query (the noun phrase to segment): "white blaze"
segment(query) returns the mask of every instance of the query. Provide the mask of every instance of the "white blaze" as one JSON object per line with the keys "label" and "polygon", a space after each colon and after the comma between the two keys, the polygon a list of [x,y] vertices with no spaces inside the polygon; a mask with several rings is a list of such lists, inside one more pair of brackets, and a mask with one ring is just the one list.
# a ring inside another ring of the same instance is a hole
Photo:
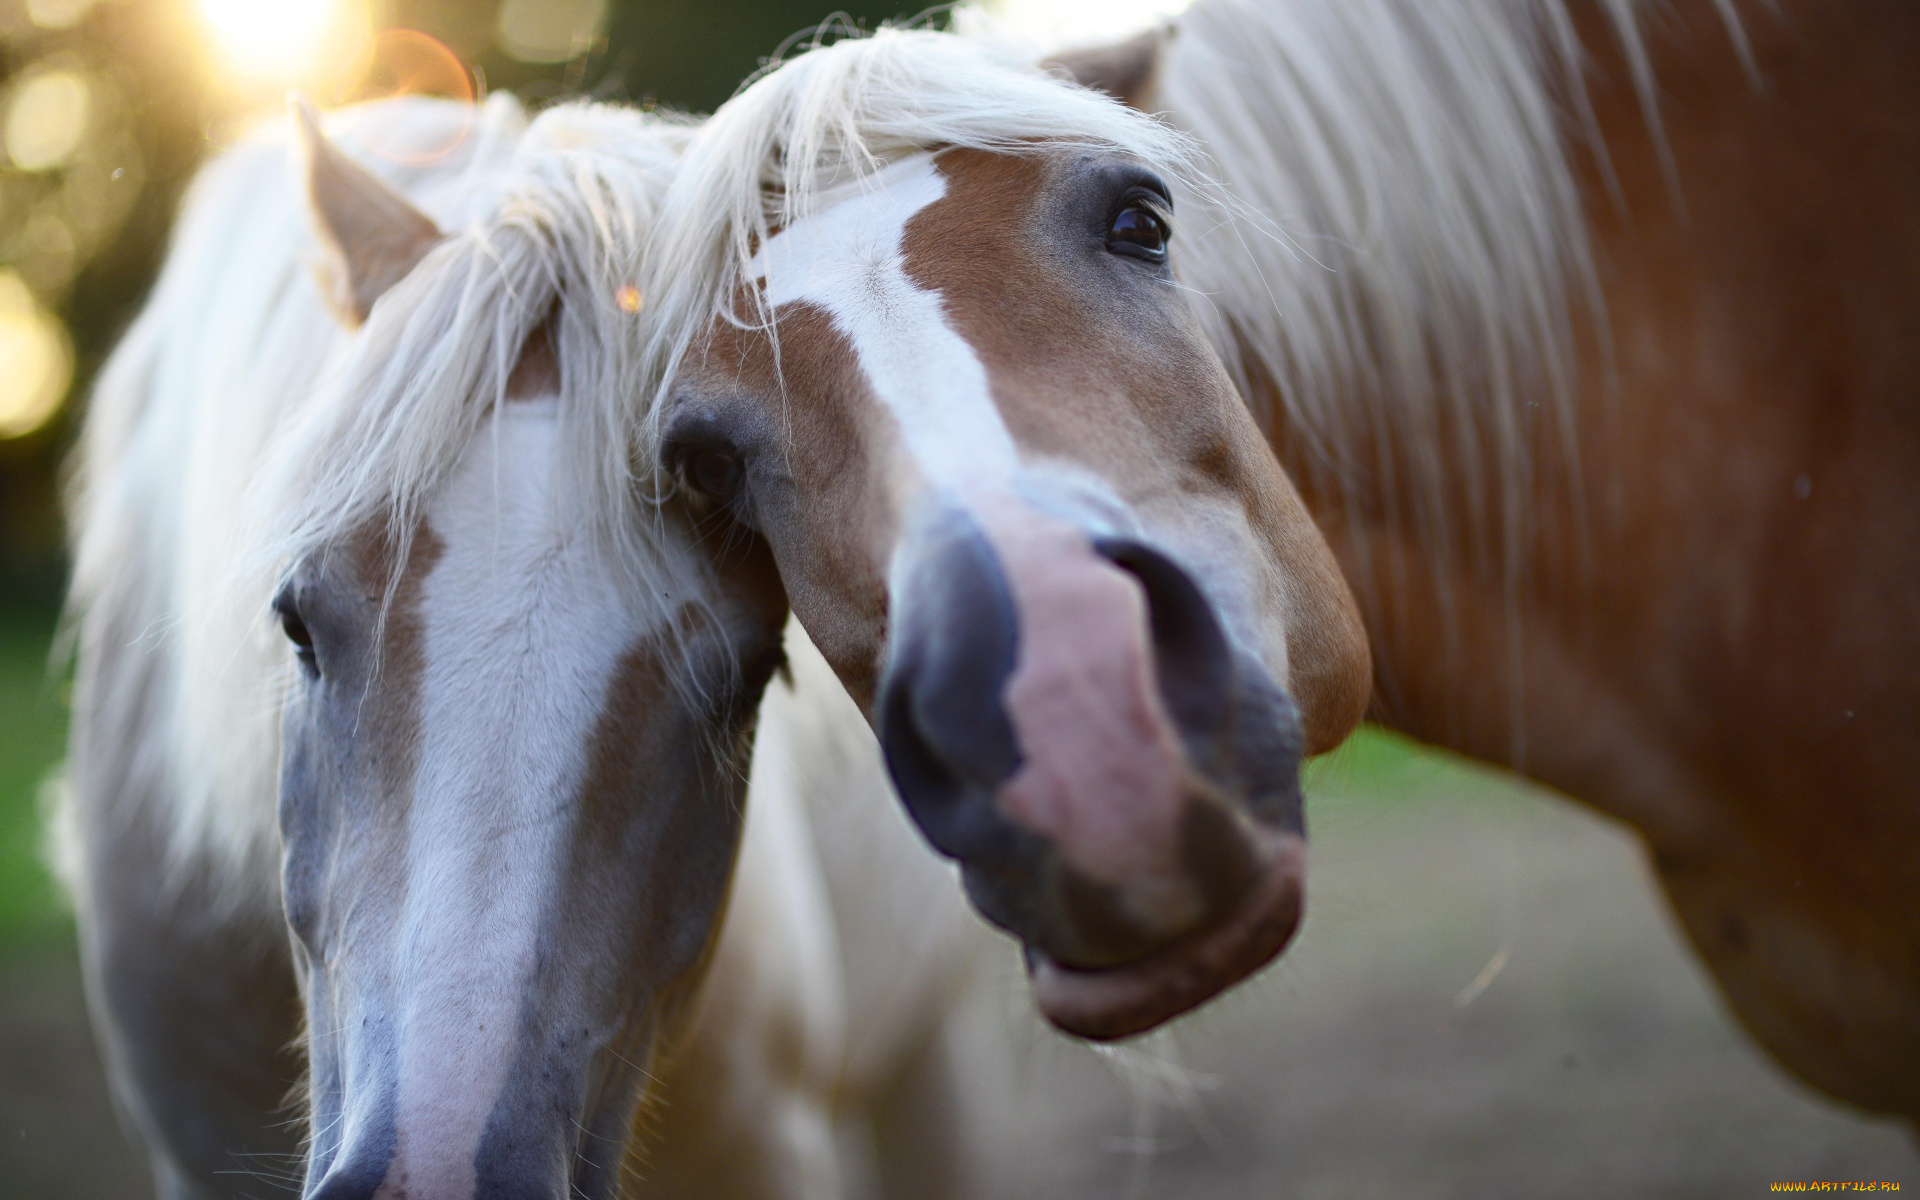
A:
{"label": "white blaze", "polygon": [[822,308],[852,345],[876,395],[897,420],[908,454],[934,488],[956,493],[1005,487],[1019,465],[1017,450],[993,400],[986,371],[970,344],[948,322],[939,293],[918,287],[906,274],[903,244],[908,221],[944,195],[947,187],[930,154],[920,153],[894,163],[769,239],[752,263],[752,272],[765,283],[767,303],[774,306],[804,301]]}
{"label": "white blaze", "polygon": [[472,1194],[476,1150],[516,1054],[522,1000],[530,989],[541,934],[597,721],[620,657],[642,632],[585,530],[563,522],[553,498],[558,429],[555,400],[509,403],[495,428],[484,429],[430,511],[428,525],[445,547],[423,587],[424,658],[419,765],[411,812],[408,889],[399,946],[397,1166],[416,1182],[432,1180],[435,1194]]}

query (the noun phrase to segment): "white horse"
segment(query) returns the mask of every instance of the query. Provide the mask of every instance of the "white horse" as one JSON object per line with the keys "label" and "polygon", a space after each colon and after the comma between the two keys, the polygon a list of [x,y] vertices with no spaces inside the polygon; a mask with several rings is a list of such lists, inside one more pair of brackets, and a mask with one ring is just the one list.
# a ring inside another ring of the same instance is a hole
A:
{"label": "white horse", "polygon": [[[335,123],[385,181],[297,121],[305,181],[296,186],[285,129],[269,129],[219,158],[194,185],[156,292],[106,369],[89,410],[74,502],[78,668],[69,796],[60,818],[95,1023],[124,1116],[150,1155],[161,1197],[239,1196],[280,1181],[315,1197],[615,1196],[627,1182],[646,1195],[831,1196],[839,1189],[832,1106],[888,1084],[928,1035],[916,1020],[872,1025],[843,1052],[845,997],[886,990],[880,967],[842,977],[833,908],[858,917],[855,891],[827,892],[796,787],[760,781],[742,834],[745,751],[762,685],[778,665],[784,599],[763,550],[696,530],[649,479],[635,364],[645,310],[634,288],[658,196],[686,137],[680,123],[583,104],[558,107],[529,124],[510,100],[478,108],[410,100],[365,107]],[[886,786],[865,731],[790,698],[789,727],[838,726],[854,740],[826,811],[887,819]],[[922,852],[920,893],[936,911],[954,891]],[[874,1011],[919,1013],[926,1004],[881,998]],[[288,1096],[305,1075],[305,1121]]]}

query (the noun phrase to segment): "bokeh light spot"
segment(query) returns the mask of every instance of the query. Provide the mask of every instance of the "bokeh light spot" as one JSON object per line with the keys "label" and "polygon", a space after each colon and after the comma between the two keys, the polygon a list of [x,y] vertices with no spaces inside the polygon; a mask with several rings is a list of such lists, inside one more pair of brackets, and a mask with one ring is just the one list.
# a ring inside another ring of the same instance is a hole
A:
{"label": "bokeh light spot", "polygon": [[565,62],[599,31],[605,12],[605,0],[506,0],[499,11],[498,32],[500,45],[512,58],[531,63]]}
{"label": "bokeh light spot", "polygon": [[27,171],[40,171],[59,167],[71,159],[87,132],[90,98],[87,80],[75,71],[57,69],[32,70],[14,89],[7,107],[4,130],[7,153],[16,165]]}
{"label": "bokeh light spot", "polygon": [[628,313],[638,313],[643,305],[643,297],[638,288],[629,284],[620,287],[616,293],[616,303],[621,310]]}
{"label": "bokeh light spot", "polygon": [[27,15],[34,24],[44,29],[57,30],[70,28],[79,23],[94,7],[97,0],[26,0]]}
{"label": "bokeh light spot", "polygon": [[0,270],[0,438],[15,438],[38,430],[58,411],[72,377],[72,353],[65,329],[59,319],[40,306],[21,277],[11,270]]}

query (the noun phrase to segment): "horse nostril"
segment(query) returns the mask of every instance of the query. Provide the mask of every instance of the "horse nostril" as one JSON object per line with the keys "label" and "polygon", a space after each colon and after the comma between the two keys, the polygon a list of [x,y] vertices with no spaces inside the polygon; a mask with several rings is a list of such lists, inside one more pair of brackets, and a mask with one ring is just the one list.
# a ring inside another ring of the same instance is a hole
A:
{"label": "horse nostril", "polygon": [[1135,576],[1146,593],[1158,690],[1196,768],[1218,782],[1228,782],[1251,814],[1267,824],[1299,833],[1303,828],[1298,778],[1301,743],[1299,715],[1290,698],[1257,668],[1246,669],[1236,656],[1214,606],[1185,569],[1156,548],[1138,541],[1115,538],[1096,541],[1096,548],[1117,566]]}
{"label": "horse nostril", "polygon": [[961,827],[966,819],[966,787],[929,743],[915,714],[912,673],[895,662],[882,684],[879,738],[890,776],[929,841],[941,852],[958,858],[969,839]]}
{"label": "horse nostril", "polygon": [[1018,767],[1010,726],[1004,732],[1005,744],[991,736],[994,723],[1007,724],[996,698],[992,714],[982,719],[989,728],[943,728],[943,719],[960,717],[959,708],[925,703],[925,692],[939,680],[925,678],[915,655],[898,647],[881,689],[879,740],[891,779],[913,821],[936,851],[963,864],[963,884],[976,909],[990,922],[1026,936],[1042,922],[1032,885],[1049,853],[1045,840],[1011,822],[995,803],[994,789],[1005,778],[983,781],[977,766],[957,761],[968,735],[988,739],[989,763],[1007,757],[1006,776]]}
{"label": "horse nostril", "polygon": [[896,569],[888,663],[881,685],[879,736],[890,771],[907,807],[936,849],[963,860],[1000,849],[1005,821],[994,810],[991,792],[1020,767],[1019,744],[1001,696],[1016,659],[1018,628],[1012,598],[998,559],[979,527],[962,512],[951,510],[928,517],[905,548]]}
{"label": "horse nostril", "polygon": [[1148,544],[1125,538],[1102,538],[1095,541],[1095,550],[1137,579],[1145,592],[1158,688],[1174,722],[1188,742],[1210,738],[1229,725],[1235,672],[1233,652],[1210,600],[1181,565]]}
{"label": "horse nostril", "polygon": [[333,1168],[310,1194],[309,1200],[372,1200],[384,1182],[386,1164],[381,1162],[376,1169]]}

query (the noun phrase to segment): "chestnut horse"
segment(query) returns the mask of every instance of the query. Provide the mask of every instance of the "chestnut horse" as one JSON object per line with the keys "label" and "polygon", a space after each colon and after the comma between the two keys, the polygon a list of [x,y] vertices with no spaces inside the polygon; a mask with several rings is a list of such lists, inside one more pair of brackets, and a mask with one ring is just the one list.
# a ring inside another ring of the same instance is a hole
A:
{"label": "chestnut horse", "polygon": [[1339,557],[1373,635],[1378,718],[1417,737],[1520,771],[1627,821],[1643,836],[1672,907],[1745,1026],[1784,1064],[1824,1090],[1867,1108],[1920,1119],[1920,435],[1920,9],[1890,0],[1786,0],[1772,4],[1444,0],[1203,0],[1181,18],[1130,43],[1063,55],[1070,72],[1197,136],[1240,208],[1198,197],[1180,277],[1208,297],[1207,327]]}
{"label": "chestnut horse", "polygon": [[1293,934],[1301,911],[1305,845],[1298,777],[1302,757],[1334,747],[1357,723],[1368,694],[1368,654],[1358,616],[1326,545],[1257,430],[1174,275],[1167,250],[1172,190],[1193,168],[1189,142],[1139,113],[943,34],[886,31],[801,55],[751,84],[699,128],[666,195],[648,268],[661,461],[719,536],[743,536],[770,548],[798,621],[875,724],[901,799],[932,845],[957,861],[974,906],[1025,943],[1039,1008],[1060,1028],[1096,1039],[1136,1034],[1204,1001],[1271,959]]}
{"label": "chestnut horse", "polygon": [[[934,845],[959,860],[976,906],[1027,944],[1039,1005],[1062,1028],[1098,1037],[1135,1032],[1203,1001],[1277,951],[1292,917],[1270,865],[1300,849],[1262,836],[1298,820],[1259,800],[1296,762],[1248,691],[1290,690],[1311,751],[1337,742],[1362,695],[1345,605],[1286,482],[1255,461],[1212,365],[1216,353],[1364,599],[1382,720],[1584,797],[1635,824],[1684,923],[1746,1024],[1781,1061],[1832,1093],[1877,1110],[1920,1116],[1920,772],[1915,437],[1901,400],[1914,347],[1920,20],[1896,4],[1786,5],[1745,15],[1728,0],[1698,0],[1648,18],[1634,0],[1206,0],[1169,28],[1052,64],[1194,135],[1204,170],[1158,127],[1127,123],[954,38],[895,31],[802,54],[746,88],[697,135],[663,214],[658,342],[665,463],[714,520],[768,541],[800,618],[879,729],[901,797]],[[1220,809],[1254,821],[1222,837]]]}

